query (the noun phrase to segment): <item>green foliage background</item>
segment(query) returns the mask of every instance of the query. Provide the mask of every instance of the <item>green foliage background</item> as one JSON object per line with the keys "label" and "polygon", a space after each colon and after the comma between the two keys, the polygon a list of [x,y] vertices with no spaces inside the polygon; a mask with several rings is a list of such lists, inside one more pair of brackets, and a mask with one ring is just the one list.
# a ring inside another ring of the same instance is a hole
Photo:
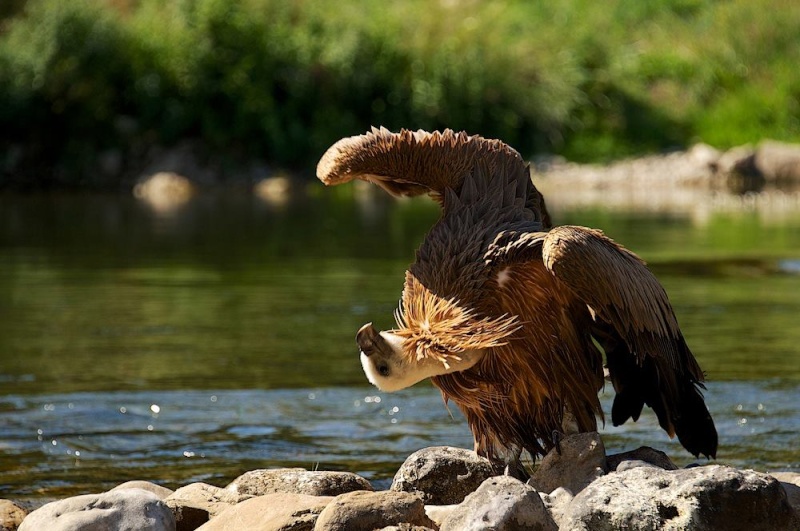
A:
{"label": "green foliage background", "polygon": [[0,18],[0,186],[114,185],[121,177],[86,178],[102,152],[120,149],[129,167],[153,145],[169,146],[185,138],[197,140],[213,156],[225,161],[263,160],[276,167],[309,171],[325,148],[340,137],[364,132],[371,125],[433,129],[448,127],[503,139],[527,155],[543,152],[560,153],[574,160],[600,160],[685,145],[701,140],[722,148],[766,138],[800,141],[800,5],[794,0],[658,0],[558,1],[399,0],[394,2],[303,0],[4,0]]}

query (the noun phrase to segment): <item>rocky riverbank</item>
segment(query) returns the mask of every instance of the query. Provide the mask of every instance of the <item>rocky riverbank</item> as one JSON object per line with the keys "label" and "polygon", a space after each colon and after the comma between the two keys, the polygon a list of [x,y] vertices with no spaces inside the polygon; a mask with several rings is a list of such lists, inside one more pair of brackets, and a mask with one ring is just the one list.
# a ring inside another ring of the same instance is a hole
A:
{"label": "rocky riverbank", "polygon": [[494,473],[488,461],[467,450],[447,447],[424,448],[408,457],[388,490],[376,492],[367,480],[353,473],[296,469],[255,470],[247,472],[223,488],[197,482],[173,490],[145,481],[128,482],[103,493],[78,496],[52,502],[33,510],[28,503],[0,499],[0,530],[11,531],[98,529],[168,531],[211,531],[234,530],[268,531],[476,530],[480,529],[507,530],[724,530],[769,531],[800,529],[800,473],[783,472],[768,474],[712,463],[680,469],[662,452],[646,447],[620,454],[607,455],[597,432],[570,436],[561,441],[560,453],[554,450],[542,459],[527,482]]}
{"label": "rocky riverbank", "polygon": [[702,219],[717,211],[757,210],[769,216],[778,217],[795,213],[800,209],[800,145],[766,141],[754,146],[741,146],[725,151],[718,150],[705,144],[698,144],[687,150],[623,160],[604,165],[592,164],[579,164],[555,158],[541,158],[534,165],[534,181],[549,204],[565,207],[577,207],[601,205],[619,210],[630,209],[670,213],[687,213],[696,218]]}

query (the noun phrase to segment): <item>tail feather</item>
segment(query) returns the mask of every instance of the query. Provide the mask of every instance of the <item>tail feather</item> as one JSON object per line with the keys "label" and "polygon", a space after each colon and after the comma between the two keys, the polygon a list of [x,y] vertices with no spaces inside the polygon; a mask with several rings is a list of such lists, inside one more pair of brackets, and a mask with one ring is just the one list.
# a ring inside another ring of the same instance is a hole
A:
{"label": "tail feather", "polygon": [[716,458],[718,435],[712,418],[706,406],[699,387],[702,384],[689,382],[684,387],[680,395],[681,400],[673,420],[677,436],[682,445],[691,453],[697,457],[701,454],[711,458]]}
{"label": "tail feather", "polygon": [[[652,408],[661,427],[671,436],[677,436],[680,443],[694,456],[704,455],[710,458],[716,458],[718,442],[717,431],[702,394],[703,384],[698,380],[699,368],[692,364],[675,367],[661,359],[646,356],[641,364],[629,353],[623,341],[606,331],[606,334],[597,333],[606,352],[607,363],[616,394],[612,407],[612,422],[615,427],[630,419],[637,421],[645,404]],[[685,344],[681,342],[686,356],[692,356]]]}

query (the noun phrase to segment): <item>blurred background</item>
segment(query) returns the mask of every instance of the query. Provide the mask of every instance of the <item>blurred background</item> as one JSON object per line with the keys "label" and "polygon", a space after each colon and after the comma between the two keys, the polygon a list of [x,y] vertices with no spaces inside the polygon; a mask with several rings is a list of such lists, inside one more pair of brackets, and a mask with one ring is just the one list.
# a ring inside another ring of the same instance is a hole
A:
{"label": "blurred background", "polygon": [[[354,471],[385,487],[406,456],[425,445],[473,446],[467,426],[456,409],[448,411],[428,382],[392,396],[377,392],[366,383],[357,356],[354,333],[365,321],[390,328],[406,268],[439,209],[425,198],[397,201],[362,185],[326,189],[314,178],[314,167],[326,148],[341,137],[364,133],[371,126],[461,130],[502,139],[535,163],[534,179],[557,223],[594,226],[645,258],[669,294],[688,343],[708,375],[707,399],[720,433],[719,462],[764,470],[800,470],[800,325],[800,67],[800,8],[795,0],[709,0],[512,2],[455,0],[390,2],[251,0],[0,0],[0,497],[45,498],[100,491],[129,479],[151,480],[173,488],[198,480],[221,486],[248,469],[282,466]],[[647,414],[638,423],[602,430],[609,453],[646,445],[665,450],[681,466],[693,461]]]}
{"label": "blurred background", "polygon": [[396,2],[284,0],[3,0],[0,11],[0,185],[26,189],[64,186],[115,188],[129,184],[170,151],[191,157],[212,174],[207,181],[240,180],[260,171],[311,170],[325,148],[340,137],[361,133],[370,125],[431,129],[447,127],[505,140],[527,157],[547,152],[578,161],[596,161],[692,145],[699,140],[721,149],[766,139],[800,141],[800,46],[798,40],[800,9],[793,0],[662,0],[644,3],[631,0],[542,2],[474,0],[405,0]]}

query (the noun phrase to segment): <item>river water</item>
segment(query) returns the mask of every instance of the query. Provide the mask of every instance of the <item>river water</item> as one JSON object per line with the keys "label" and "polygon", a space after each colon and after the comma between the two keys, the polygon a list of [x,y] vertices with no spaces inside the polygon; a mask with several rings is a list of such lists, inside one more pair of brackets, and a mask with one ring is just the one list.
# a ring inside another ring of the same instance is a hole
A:
{"label": "river water", "polygon": [[[242,193],[200,195],[182,204],[147,203],[127,196],[91,195],[0,196],[0,497],[47,498],[99,491],[130,479],[146,479],[174,488],[196,480],[222,486],[246,470],[279,466],[355,471],[383,488],[409,453],[432,444],[471,447],[471,436],[458,410],[446,408],[435,389],[426,382],[396,394],[379,393],[365,381],[357,357],[353,334],[364,321],[390,328],[407,266],[417,245],[437,216],[437,208],[425,200],[399,201],[311,185],[288,196],[263,199]],[[668,291],[688,342],[709,377],[707,400],[720,432],[719,462],[763,470],[800,470],[800,211],[774,215],[752,201],[739,209],[722,209],[697,216],[687,212],[550,203],[557,222],[594,226],[644,257]],[[635,424],[602,430],[609,453],[650,445],[666,451],[681,466],[694,459],[659,429],[651,413]]]}

